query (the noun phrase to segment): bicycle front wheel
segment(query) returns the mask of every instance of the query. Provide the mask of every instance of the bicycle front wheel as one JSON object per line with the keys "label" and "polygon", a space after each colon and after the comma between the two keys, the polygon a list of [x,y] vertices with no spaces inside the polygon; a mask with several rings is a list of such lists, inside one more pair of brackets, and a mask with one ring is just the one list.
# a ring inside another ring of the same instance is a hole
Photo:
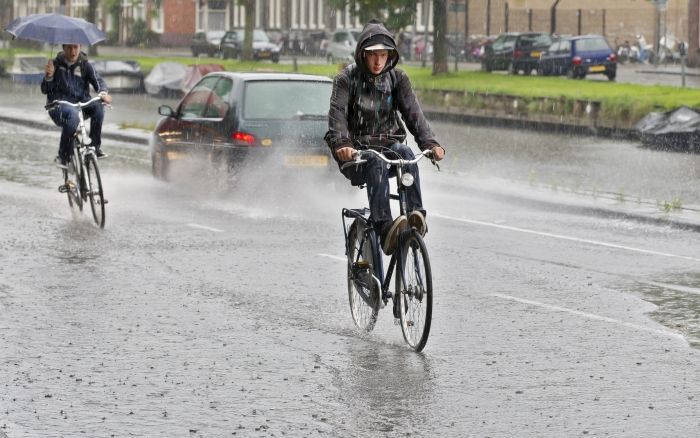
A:
{"label": "bicycle front wheel", "polygon": [[375,265],[371,242],[360,220],[355,220],[348,231],[348,265],[347,269],[349,301],[352,317],[357,327],[362,330],[368,332],[374,328],[380,304],[380,291],[374,275]]}
{"label": "bicycle front wheel", "polygon": [[427,249],[421,236],[417,231],[411,230],[409,235],[402,243],[401,247],[402,265],[402,272],[397,272],[395,294],[394,299],[399,301],[400,323],[405,341],[412,348],[417,351],[422,351],[427,342],[431,326],[433,293],[432,286],[432,274]]}
{"label": "bicycle front wheel", "polygon": [[104,228],[105,222],[105,206],[102,183],[98,165],[95,156],[90,154],[85,157],[85,164],[88,196],[90,203],[93,216],[95,222],[100,228]]}
{"label": "bicycle front wheel", "polygon": [[79,156],[78,148],[74,146],[72,156],[68,164],[69,169],[72,169],[73,180],[70,179],[71,171],[64,171],[64,176],[65,184],[68,189],[67,192],[69,204],[72,208],[75,204],[80,212],[83,210],[83,200],[82,195],[83,187],[82,168]]}

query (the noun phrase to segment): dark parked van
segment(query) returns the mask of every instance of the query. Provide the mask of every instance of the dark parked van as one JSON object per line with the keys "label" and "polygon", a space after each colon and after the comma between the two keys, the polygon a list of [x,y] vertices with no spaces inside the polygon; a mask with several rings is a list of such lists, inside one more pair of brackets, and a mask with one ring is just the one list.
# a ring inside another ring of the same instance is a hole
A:
{"label": "dark parked van", "polygon": [[481,66],[483,71],[490,72],[494,70],[506,70],[511,74],[517,74],[522,70],[527,76],[534,70],[536,70],[541,53],[545,50],[553,43],[550,35],[545,33],[506,33],[500,35],[490,44],[485,47],[484,53],[481,59]]}

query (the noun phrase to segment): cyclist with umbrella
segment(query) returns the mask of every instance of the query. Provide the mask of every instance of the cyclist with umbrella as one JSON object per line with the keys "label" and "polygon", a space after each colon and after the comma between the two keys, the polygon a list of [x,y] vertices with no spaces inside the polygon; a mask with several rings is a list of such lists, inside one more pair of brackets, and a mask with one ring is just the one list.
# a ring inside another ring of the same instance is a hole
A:
{"label": "cyclist with umbrella", "polygon": [[[88,61],[86,54],[80,50],[81,46],[77,44],[63,44],[63,51],[58,53],[55,59],[49,61],[45,68],[45,77],[41,85],[41,92],[47,95],[47,103],[56,100],[64,100],[75,103],[90,100],[90,85],[102,97],[102,101],[108,104],[112,101],[105,82]],[[58,155],[55,160],[57,166],[65,168],[69,158],[71,149],[71,143],[79,123],[78,109],[65,105],[61,105],[48,112],[50,116],[56,125],[61,127],[62,131]],[[103,105],[97,102],[83,109],[83,113],[86,118],[90,118],[90,132],[91,146],[95,148],[95,153],[98,158],[107,156],[101,149],[101,132],[104,115]]]}
{"label": "cyclist with umbrella", "polygon": [[[27,39],[53,44],[63,44],[63,50],[54,59],[49,61],[45,68],[45,77],[41,85],[42,92],[47,95],[47,101],[63,100],[75,103],[89,101],[91,85],[101,97],[103,102],[109,104],[112,100],[105,83],[88,61],[85,53],[81,52],[81,45],[91,45],[105,39],[105,34],[94,25],[82,19],[53,13],[48,14],[35,14],[15,19],[6,29],[14,38]],[[71,142],[78,125],[78,109],[64,105],[60,105],[49,112],[54,123],[62,128],[58,157],[54,160],[59,167],[65,168],[71,151]],[[97,157],[106,157],[101,150],[101,131],[104,114],[102,106],[99,102],[83,109],[84,115],[91,119],[90,137]]]}

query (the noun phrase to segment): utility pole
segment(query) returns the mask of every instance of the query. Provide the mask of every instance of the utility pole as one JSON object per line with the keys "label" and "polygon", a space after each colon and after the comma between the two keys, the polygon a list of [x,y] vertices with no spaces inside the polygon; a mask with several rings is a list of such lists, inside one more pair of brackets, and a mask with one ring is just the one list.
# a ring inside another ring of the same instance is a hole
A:
{"label": "utility pole", "polygon": [[696,66],[700,64],[700,58],[699,54],[700,44],[700,0],[689,0],[688,5],[688,30],[687,41],[688,43],[687,48],[688,64],[691,66]]}
{"label": "utility pole", "polygon": [[550,13],[550,33],[552,34],[556,33],[556,9],[558,5],[561,0],[555,0],[551,8]]}

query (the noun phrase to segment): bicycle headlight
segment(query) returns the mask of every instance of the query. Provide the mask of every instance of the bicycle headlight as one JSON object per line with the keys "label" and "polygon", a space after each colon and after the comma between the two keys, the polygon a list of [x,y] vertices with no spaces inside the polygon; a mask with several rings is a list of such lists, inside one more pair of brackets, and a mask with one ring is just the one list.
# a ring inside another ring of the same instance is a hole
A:
{"label": "bicycle headlight", "polygon": [[414,178],[412,174],[408,173],[404,173],[401,178],[401,182],[403,186],[408,187],[412,186],[414,182]]}

